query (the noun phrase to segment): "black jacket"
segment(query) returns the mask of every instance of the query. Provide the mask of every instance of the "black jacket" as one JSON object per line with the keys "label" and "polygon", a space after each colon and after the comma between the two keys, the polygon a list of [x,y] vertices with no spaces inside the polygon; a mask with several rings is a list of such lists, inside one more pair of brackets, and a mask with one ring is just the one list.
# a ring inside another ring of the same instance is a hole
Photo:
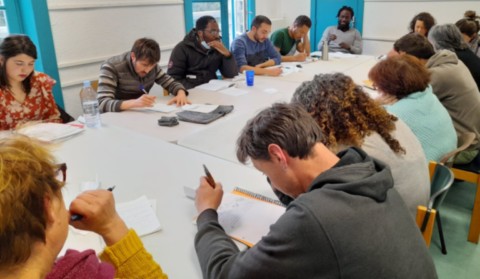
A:
{"label": "black jacket", "polygon": [[181,42],[176,45],[171,54],[167,73],[177,81],[181,82],[185,86],[186,90],[208,82],[212,79],[217,79],[216,71],[219,70],[224,78],[232,78],[238,74],[237,66],[234,58],[231,55],[228,59],[223,55],[213,48],[207,50],[203,48],[198,40],[195,29],[192,29]]}

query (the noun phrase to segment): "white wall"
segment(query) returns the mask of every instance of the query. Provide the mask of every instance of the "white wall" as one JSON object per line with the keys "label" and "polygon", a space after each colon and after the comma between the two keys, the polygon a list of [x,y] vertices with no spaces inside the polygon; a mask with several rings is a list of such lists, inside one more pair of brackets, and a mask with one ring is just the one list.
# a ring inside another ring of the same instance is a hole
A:
{"label": "white wall", "polygon": [[171,50],[185,36],[185,26],[183,6],[183,1],[153,0],[148,1],[136,0],[85,0],[81,1],[69,0],[48,0],[48,5],[62,88],[66,109],[69,113],[75,117],[81,114],[79,95],[82,80],[98,80],[99,68],[102,62],[112,56],[130,50],[135,40],[141,37],[151,37],[159,43],[162,51],[160,65],[165,66],[168,62]]}
{"label": "white wall", "polygon": [[480,1],[476,0],[464,1],[416,1],[406,0],[402,1],[396,0],[365,0],[363,26],[364,54],[371,54],[378,55],[388,52],[392,47],[395,40],[408,33],[408,27],[411,20],[416,14],[426,11],[433,15],[438,24],[453,23],[462,18],[465,10],[475,10],[480,13]]}

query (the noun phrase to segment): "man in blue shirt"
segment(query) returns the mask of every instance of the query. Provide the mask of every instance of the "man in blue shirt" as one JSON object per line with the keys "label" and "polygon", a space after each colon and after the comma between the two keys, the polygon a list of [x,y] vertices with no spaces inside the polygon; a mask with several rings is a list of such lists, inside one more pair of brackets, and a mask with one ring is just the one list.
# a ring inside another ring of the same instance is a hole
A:
{"label": "man in blue shirt", "polygon": [[240,72],[247,70],[253,70],[256,75],[264,75],[277,76],[283,72],[280,67],[270,67],[281,64],[281,57],[279,53],[268,38],[268,36],[271,31],[271,22],[266,16],[258,15],[252,21],[250,30],[238,37],[232,42],[231,51],[235,59]]}

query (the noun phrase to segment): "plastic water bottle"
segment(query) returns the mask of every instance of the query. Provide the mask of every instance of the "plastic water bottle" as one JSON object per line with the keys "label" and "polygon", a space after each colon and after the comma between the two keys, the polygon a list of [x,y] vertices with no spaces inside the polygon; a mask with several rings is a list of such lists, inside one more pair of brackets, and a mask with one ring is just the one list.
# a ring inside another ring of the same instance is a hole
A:
{"label": "plastic water bottle", "polygon": [[328,60],[328,41],[326,40],[324,40],[322,46],[322,60]]}
{"label": "plastic water bottle", "polygon": [[99,106],[97,98],[97,94],[95,90],[91,86],[91,84],[88,80],[83,82],[83,87],[80,93],[80,97],[84,114],[85,122],[87,127],[92,128],[101,128],[101,121],[99,111]]}

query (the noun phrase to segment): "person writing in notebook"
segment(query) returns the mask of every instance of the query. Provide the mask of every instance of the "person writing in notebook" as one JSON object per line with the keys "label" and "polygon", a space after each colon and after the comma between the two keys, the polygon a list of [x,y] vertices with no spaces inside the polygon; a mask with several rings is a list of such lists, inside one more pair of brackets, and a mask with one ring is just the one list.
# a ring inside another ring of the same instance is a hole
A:
{"label": "person writing in notebook", "polygon": [[160,48],[158,44],[155,40],[148,38],[141,38],[136,40],[131,50],[122,54],[110,58],[102,64],[99,75],[98,90],[97,98],[99,102],[99,108],[100,112],[118,112],[133,108],[150,107],[155,104],[155,96],[147,94],[156,82],[169,92],[175,96],[167,103],[181,106],[190,103],[187,98],[188,94],[183,85],[175,80],[164,72],[158,64],[160,60]]}
{"label": "person writing in notebook", "polygon": [[212,187],[203,176],[197,191],[195,204],[199,214],[197,221],[198,231],[195,238],[195,247],[204,278],[417,278],[437,278],[434,264],[419,230],[401,197],[393,187],[393,181],[390,170],[385,164],[370,157],[360,149],[353,147],[334,154],[322,144],[324,135],[314,119],[299,106],[284,104],[276,104],[265,109],[247,123],[237,140],[237,158],[243,163],[250,159],[254,167],[266,175],[273,189],[283,203],[287,204],[286,212],[270,228],[269,233],[250,249],[241,252],[219,224],[217,211],[223,196],[222,184],[217,183]]}
{"label": "person writing in notebook", "polygon": [[[73,200],[68,211],[65,206],[62,194],[67,169],[65,164],[56,164],[53,157],[45,146],[32,139],[20,136],[0,140],[0,278],[5,279],[16,278],[45,278],[49,279],[72,278],[110,279],[117,278],[168,278],[146,250],[134,230],[129,229],[116,211],[112,192],[105,190],[85,191]],[[92,231],[100,235],[107,245],[99,259],[93,250],[77,251],[68,249],[65,256],[57,259],[67,237],[69,229],[69,223],[78,229]],[[70,221],[72,214],[78,214],[84,217],[77,221]]]}
{"label": "person writing in notebook", "polygon": [[271,40],[275,48],[281,54],[281,58],[282,62],[300,62],[305,61],[310,54],[310,41],[308,35],[310,29],[312,24],[310,18],[304,15],[298,16],[290,27],[279,29],[272,33]]}

